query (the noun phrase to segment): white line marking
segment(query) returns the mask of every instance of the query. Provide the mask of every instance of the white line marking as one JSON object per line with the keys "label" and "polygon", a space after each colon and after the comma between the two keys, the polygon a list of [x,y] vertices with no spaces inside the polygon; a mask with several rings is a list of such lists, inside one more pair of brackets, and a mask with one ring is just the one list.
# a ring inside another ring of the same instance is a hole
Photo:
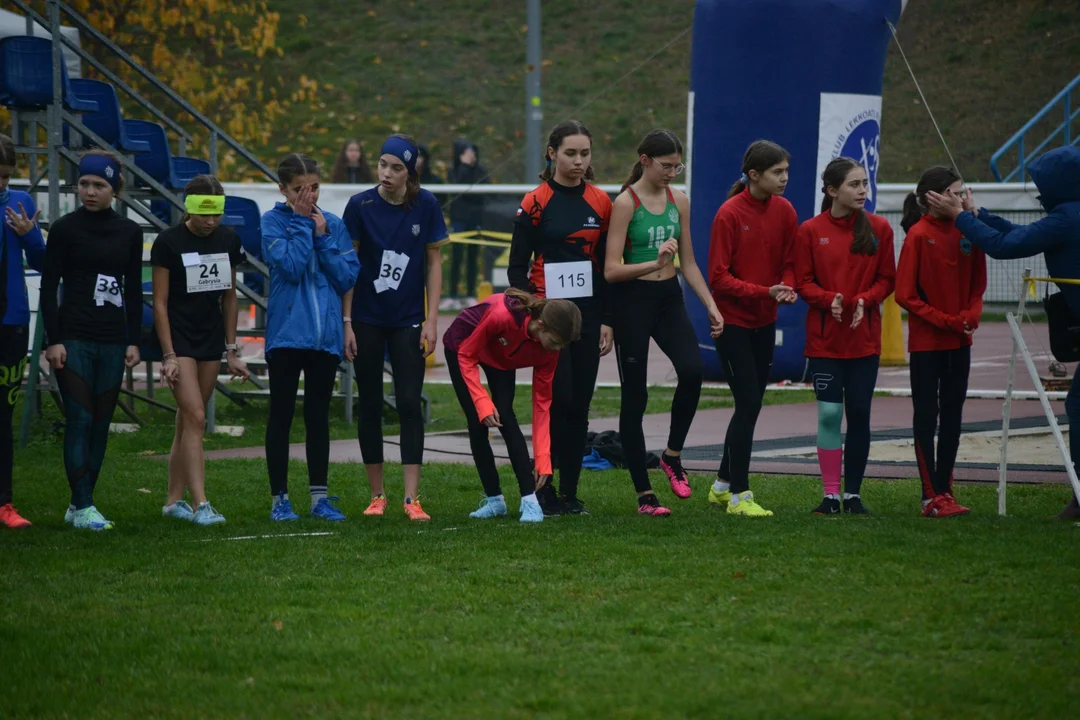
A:
{"label": "white line marking", "polygon": [[230,541],[235,541],[259,539],[265,539],[295,537],[313,537],[330,536],[337,533],[331,532],[313,532],[311,533],[291,533],[263,535],[240,536],[225,538],[207,538],[199,540],[199,542]]}

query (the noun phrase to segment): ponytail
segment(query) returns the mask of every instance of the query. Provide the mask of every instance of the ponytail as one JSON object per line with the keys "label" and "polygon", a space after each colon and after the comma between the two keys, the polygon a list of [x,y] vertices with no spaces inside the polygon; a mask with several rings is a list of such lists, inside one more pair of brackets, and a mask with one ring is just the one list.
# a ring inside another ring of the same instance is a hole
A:
{"label": "ponytail", "polygon": [[911,228],[920,220],[923,214],[921,205],[915,192],[909,192],[905,198],[903,204],[903,209],[901,225],[905,233],[910,232]]}
{"label": "ponytail", "polygon": [[516,288],[509,288],[504,294],[515,302],[519,308],[528,312],[531,320],[541,321],[546,329],[566,344],[577,341],[581,333],[581,313],[576,304],[569,300],[541,298]]}
{"label": "ponytail", "polygon": [[876,254],[879,244],[877,239],[873,232],[868,213],[861,208],[856,211],[853,229],[854,238],[852,243],[851,250],[852,254],[862,254],[871,256]]}
{"label": "ponytail", "polygon": [[746,188],[746,183],[745,185],[741,179],[735,182],[731,187],[727,196],[727,199],[730,199],[742,193]]}
{"label": "ponytail", "polygon": [[629,176],[623,184],[620,192],[624,192],[632,185],[642,178],[643,174],[643,166],[640,160],[638,160],[633,167]]}

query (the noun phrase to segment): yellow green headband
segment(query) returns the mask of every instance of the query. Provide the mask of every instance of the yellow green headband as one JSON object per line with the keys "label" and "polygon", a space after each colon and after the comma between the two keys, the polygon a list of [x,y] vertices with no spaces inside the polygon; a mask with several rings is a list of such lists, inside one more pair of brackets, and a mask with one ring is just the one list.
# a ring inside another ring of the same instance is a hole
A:
{"label": "yellow green headband", "polygon": [[185,199],[185,206],[187,213],[193,215],[219,215],[224,214],[225,208],[225,196],[221,195],[187,195]]}

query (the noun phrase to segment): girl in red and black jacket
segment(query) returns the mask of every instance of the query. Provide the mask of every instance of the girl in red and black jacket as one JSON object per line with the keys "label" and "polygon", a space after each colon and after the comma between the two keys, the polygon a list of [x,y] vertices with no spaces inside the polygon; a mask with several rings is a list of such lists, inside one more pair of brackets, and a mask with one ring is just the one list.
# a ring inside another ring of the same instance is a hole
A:
{"label": "girl in red and black jacket", "polygon": [[561,500],[550,483],[540,490],[539,501],[546,515],[586,512],[576,496],[587,434],[589,408],[595,387],[600,358],[613,349],[612,314],[604,274],[605,244],[613,204],[608,195],[588,181],[595,179],[591,165],[592,138],[588,129],[578,121],[568,120],[557,125],[550,134],[546,150],[546,167],[540,178],[545,182],[526,195],[517,214],[507,270],[510,286],[542,297],[572,300],[582,314],[581,339],[571,343],[562,351],[555,376],[552,406],[554,449],[560,472]]}
{"label": "girl in red and black jacket", "polygon": [[[939,166],[924,171],[915,191],[905,198],[902,225],[906,233],[896,275],[896,301],[908,311],[910,372],[914,412],[913,427],[916,455],[922,486],[923,516],[946,517],[969,513],[969,509],[958,504],[952,494],[952,473],[960,440],[963,410],[969,377],[972,336],[979,323],[987,281],[985,253],[959,232],[951,218],[937,215],[926,206],[927,192],[962,198],[963,182],[953,169]],[[935,465],[934,440],[940,404],[940,427]]]}
{"label": "girl in red and black jacket", "polygon": [[795,303],[792,250],[799,223],[792,204],[782,197],[788,181],[789,155],[781,146],[761,139],[751,144],[744,155],[741,180],[737,181],[712,222],[709,256],[709,282],[714,300],[726,323],[724,333],[714,338],[717,352],[736,407],[726,432],[723,458],[707,500],[726,508],[729,513],[760,517],[773,515],[756,503],[749,488],[749,468],[754,432],[773,361],[776,336],[775,327],[778,303]]}
{"label": "girl in red and black jacket", "polygon": [[[821,214],[802,224],[796,245],[795,272],[798,294],[808,303],[806,355],[818,402],[818,454],[824,486],[824,501],[812,512],[823,515],[841,512],[840,477],[843,464],[845,485],[843,512],[867,515],[860,493],[870,446],[870,413],[881,351],[881,317],[879,305],[893,292],[895,276],[893,233],[888,221],[863,209],[869,190],[867,171],[857,161],[842,156],[829,162],[822,175],[824,197]],[[840,423],[847,412],[847,455],[843,457]]]}
{"label": "girl in red and black jacket", "polygon": [[[493,294],[482,303],[464,310],[450,326],[443,338],[447,365],[456,394],[466,416],[472,453],[487,497],[470,517],[483,519],[506,515],[507,511],[487,430],[498,426],[506,444],[522,497],[521,522],[540,522],[544,518],[535,493],[538,483],[546,485],[552,475],[549,427],[553,380],[561,348],[579,338],[581,327],[581,312],[570,300],[541,299],[519,290],[511,289],[504,294]],[[515,369],[533,366],[533,439],[535,454],[535,470],[531,463],[527,445],[514,413]],[[490,396],[481,385],[479,370],[482,366],[491,391]]]}

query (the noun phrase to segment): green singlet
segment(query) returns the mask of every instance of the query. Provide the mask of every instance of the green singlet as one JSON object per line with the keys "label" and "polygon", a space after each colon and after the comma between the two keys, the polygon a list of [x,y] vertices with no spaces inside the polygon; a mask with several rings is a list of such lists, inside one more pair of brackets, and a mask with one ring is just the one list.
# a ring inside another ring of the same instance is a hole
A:
{"label": "green singlet", "polygon": [[627,230],[627,239],[624,251],[624,263],[635,264],[656,261],[660,247],[667,239],[680,239],[680,214],[670,188],[666,188],[667,204],[661,214],[654,214],[648,211],[632,188],[627,188],[636,206]]}

